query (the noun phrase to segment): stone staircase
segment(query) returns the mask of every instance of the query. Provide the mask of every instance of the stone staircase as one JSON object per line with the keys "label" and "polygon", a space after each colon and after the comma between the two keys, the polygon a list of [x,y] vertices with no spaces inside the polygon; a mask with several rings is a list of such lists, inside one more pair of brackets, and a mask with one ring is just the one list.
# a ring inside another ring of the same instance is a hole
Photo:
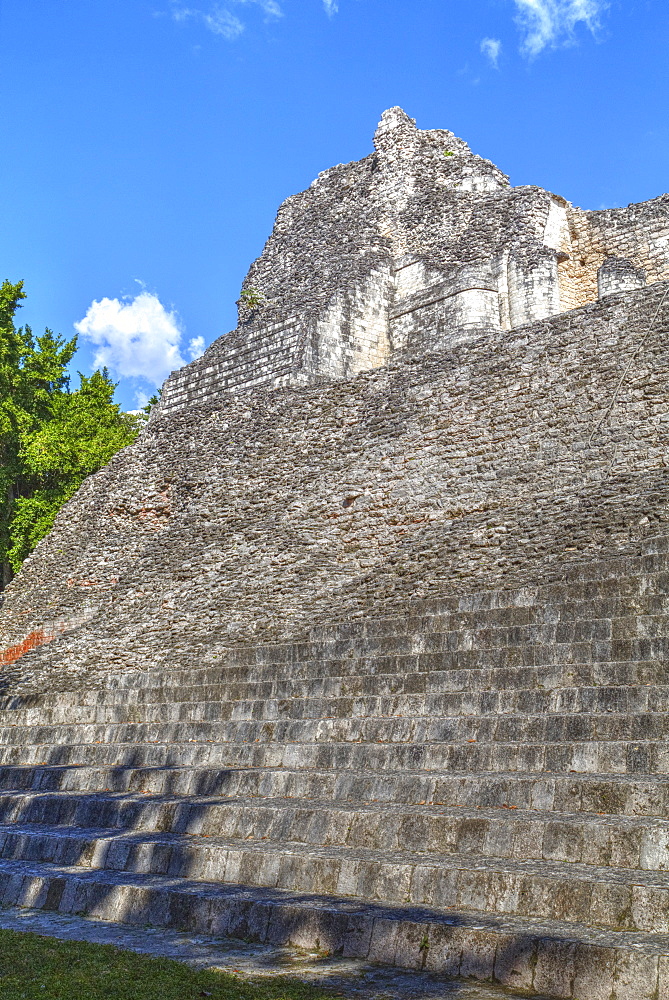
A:
{"label": "stone staircase", "polygon": [[495,982],[546,996],[590,1000],[661,1000],[669,995],[669,694],[665,665],[669,648],[669,539],[649,539],[643,555],[569,567],[558,584],[407,603],[387,616],[313,629],[308,641],[230,648],[191,667],[100,676],[76,690],[5,697],[0,723],[0,902],[141,924],[146,923],[334,951],[376,962]]}
{"label": "stone staircase", "polygon": [[282,319],[277,317],[273,322],[269,320],[261,326],[248,322],[239,330],[226,336],[221,358],[198,359],[176,372],[166,381],[161,399],[161,409],[164,413],[198,405],[219,396],[221,392],[241,390],[300,381],[296,373],[300,365],[301,345],[307,335],[307,324],[294,318]]}

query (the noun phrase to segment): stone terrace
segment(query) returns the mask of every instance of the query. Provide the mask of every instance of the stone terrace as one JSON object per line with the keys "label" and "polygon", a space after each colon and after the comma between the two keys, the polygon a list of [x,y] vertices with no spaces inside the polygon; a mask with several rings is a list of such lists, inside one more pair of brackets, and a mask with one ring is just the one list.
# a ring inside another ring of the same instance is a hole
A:
{"label": "stone terrace", "polygon": [[669,418],[667,414],[669,285],[660,283],[514,331],[428,356],[407,356],[382,369],[320,387],[222,395],[217,404],[158,417],[139,440],[86,482],[6,592],[0,623],[0,643],[10,651],[34,635],[46,638],[68,629],[56,646],[36,650],[3,673],[14,690],[41,690],[46,669],[51,689],[73,677],[141,667],[187,665],[231,645],[305,637],[312,624],[382,616],[422,597],[525,586],[562,579],[564,564],[638,552],[641,540],[667,529]]}
{"label": "stone terrace", "polygon": [[562,584],[423,601],[408,614],[313,629],[307,641],[230,648],[217,666],[117,673],[103,686],[6,700],[0,737],[0,887],[3,905],[15,905],[333,951],[355,958],[498,983],[552,997],[659,998],[669,989],[669,686],[666,682],[669,539],[646,541],[643,555],[587,564],[567,570]]}

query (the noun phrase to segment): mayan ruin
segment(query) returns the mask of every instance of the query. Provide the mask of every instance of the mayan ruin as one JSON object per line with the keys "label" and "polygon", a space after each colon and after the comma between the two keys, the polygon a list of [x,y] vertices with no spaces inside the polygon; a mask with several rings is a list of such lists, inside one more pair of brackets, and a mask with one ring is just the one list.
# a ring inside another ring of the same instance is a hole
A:
{"label": "mayan ruin", "polygon": [[330,168],[280,206],[271,235],[240,289],[239,325],[170,377],[142,435],[84,483],[2,596],[0,631],[3,669],[0,729],[0,894],[1,904],[309,949],[501,987],[553,1000],[667,1000],[669,996],[669,385],[669,194],[623,208],[586,211],[537,186],[512,187],[503,171],[447,130],[422,130],[397,106],[383,113],[368,157]]}

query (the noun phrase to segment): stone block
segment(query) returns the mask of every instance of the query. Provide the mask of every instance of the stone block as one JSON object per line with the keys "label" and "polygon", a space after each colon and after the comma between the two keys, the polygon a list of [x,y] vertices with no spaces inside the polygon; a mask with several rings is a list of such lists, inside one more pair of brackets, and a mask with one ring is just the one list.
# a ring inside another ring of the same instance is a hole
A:
{"label": "stone block", "polygon": [[426,923],[414,922],[403,919],[399,925],[395,941],[394,964],[402,968],[415,969],[421,969],[425,967],[430,944],[430,926]]}
{"label": "stone block", "polygon": [[373,917],[365,913],[359,914],[353,913],[348,915],[344,932],[342,952],[344,957],[359,958],[367,958],[369,954],[374,923]]}
{"label": "stone block", "polygon": [[284,904],[273,907],[267,932],[267,942],[274,944],[289,944],[295,947],[309,949],[317,949],[331,953],[341,951],[343,947],[347,923],[347,914],[319,908]]}
{"label": "stone block", "polygon": [[413,871],[410,892],[412,904],[425,904],[441,909],[453,906],[456,900],[457,882],[458,876],[456,871],[451,869],[442,869],[425,865],[416,865]]}
{"label": "stone block", "polygon": [[631,892],[631,905],[630,909],[632,924],[637,930],[665,933],[669,930],[669,890],[641,885],[633,885]]}
{"label": "stone block", "polygon": [[395,957],[400,927],[400,921],[381,917],[375,917],[373,924],[367,957],[370,962],[387,965],[395,965]]}
{"label": "stone block", "polygon": [[658,992],[659,960],[658,955],[646,955],[640,952],[618,950],[615,965],[615,986],[614,990],[615,1000],[660,1000],[663,994]]}
{"label": "stone block", "polygon": [[489,931],[467,927],[463,937],[463,946],[460,967],[460,977],[469,978],[479,981],[489,981],[493,979],[498,936],[494,931]]}
{"label": "stone block", "polygon": [[217,900],[212,909],[211,933],[260,942],[268,941],[268,930],[270,919],[273,915],[274,907],[270,902],[260,902],[250,898],[236,898]]}
{"label": "stone block", "polygon": [[599,947],[592,945],[578,944],[575,949],[574,960],[573,993],[575,997],[585,996],[591,1000],[610,1000],[615,987],[616,961],[617,956],[614,947]]}
{"label": "stone block", "polygon": [[[537,958],[534,973],[533,989],[539,995],[551,995],[562,1000],[571,1000],[576,997],[580,999],[579,994],[573,991],[573,984],[576,971],[577,943],[573,942],[547,938],[538,939],[536,954]],[[585,994],[586,1000],[590,1000],[589,995]]]}
{"label": "stone block", "polygon": [[529,990],[533,987],[535,969],[537,962],[537,941],[531,934],[523,935],[506,935],[502,934],[497,936],[493,972],[494,981],[507,987],[523,990]]}
{"label": "stone block", "polygon": [[466,945],[466,929],[454,924],[442,923],[436,924],[431,927],[429,933],[429,947],[425,965],[426,969],[444,976],[459,976],[463,952]]}
{"label": "stone block", "polygon": [[622,930],[631,929],[632,921],[631,915],[632,891],[631,886],[612,882],[608,883],[597,882],[593,887],[591,902],[591,919],[594,924],[612,927],[616,930]]}

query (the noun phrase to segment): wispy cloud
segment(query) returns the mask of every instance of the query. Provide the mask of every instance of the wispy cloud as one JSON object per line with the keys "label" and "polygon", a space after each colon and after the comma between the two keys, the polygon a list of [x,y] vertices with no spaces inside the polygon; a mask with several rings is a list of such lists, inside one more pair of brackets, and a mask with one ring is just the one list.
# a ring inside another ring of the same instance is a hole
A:
{"label": "wispy cloud", "polygon": [[187,363],[182,354],[182,348],[191,361],[201,355],[205,346],[203,337],[194,337],[184,346],[184,335],[177,313],[166,309],[155,294],[143,291],[134,298],[104,298],[92,302],[83,319],[74,324],[76,330],[95,347],[93,367],[108,367],[116,376],[138,379],[157,388],[171,372]]}
{"label": "wispy cloud", "polygon": [[190,360],[195,360],[203,354],[205,349],[205,341],[203,336],[199,336],[190,340],[189,341],[187,350]]}
{"label": "wispy cloud", "polygon": [[228,5],[218,4],[209,5],[206,9],[196,8],[185,6],[176,0],[172,0],[170,11],[172,19],[178,23],[193,20],[200,22],[204,27],[212,33],[228,40],[233,40],[239,37],[245,29],[244,23],[231,9],[231,5],[253,5],[260,8],[268,19],[276,19],[283,16],[283,12],[278,0],[229,0]]}
{"label": "wispy cloud", "polygon": [[244,30],[244,24],[229,11],[218,6],[209,11],[205,11],[195,8],[186,7],[173,3],[170,12],[173,20],[179,23],[194,20],[201,22],[208,30],[229,40],[237,38]]}
{"label": "wispy cloud", "polygon": [[498,39],[486,37],[480,42],[480,50],[488,59],[493,67],[497,70],[499,62],[499,57],[502,45],[501,41]]}
{"label": "wispy cloud", "polygon": [[601,16],[608,6],[607,0],[514,0],[517,11],[517,21],[523,33],[522,52],[531,57],[537,56],[545,48],[555,47],[571,40],[576,26],[580,23],[594,33],[600,26]]}
{"label": "wispy cloud", "polygon": [[338,0],[323,0],[323,5],[326,12],[328,16],[332,16],[337,13],[339,8],[338,4]]}
{"label": "wispy cloud", "polygon": [[232,40],[238,37],[244,31],[244,26],[240,19],[227,10],[222,8],[216,8],[210,13],[201,12],[201,18],[206,28],[214,34],[222,36],[228,40]]}

